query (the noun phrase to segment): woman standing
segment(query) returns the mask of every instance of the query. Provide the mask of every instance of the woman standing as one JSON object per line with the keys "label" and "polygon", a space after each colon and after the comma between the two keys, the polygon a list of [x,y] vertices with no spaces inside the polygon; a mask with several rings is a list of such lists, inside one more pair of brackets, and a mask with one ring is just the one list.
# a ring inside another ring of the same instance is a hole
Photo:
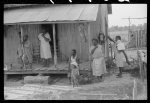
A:
{"label": "woman standing", "polygon": [[102,62],[105,72],[106,73],[107,73],[105,59],[105,40],[106,42],[104,33],[100,33],[98,37],[99,43],[102,47],[102,52],[104,56],[103,60],[103,64]]}
{"label": "woman standing", "polygon": [[43,33],[40,33],[38,37],[40,41],[40,55],[43,60],[44,58],[44,65],[42,66],[46,67],[49,67],[49,59],[52,58],[50,46],[49,41],[51,41],[51,40],[50,36],[48,32],[43,31]]}
{"label": "woman standing", "polygon": [[93,60],[92,64],[93,76],[96,76],[100,81],[102,78],[102,76],[105,72],[106,74],[106,69],[104,68],[106,68],[104,64],[104,55],[102,49],[102,45],[100,45],[98,44],[98,40],[96,39],[94,39],[92,40],[93,46],[91,46],[91,55]]}

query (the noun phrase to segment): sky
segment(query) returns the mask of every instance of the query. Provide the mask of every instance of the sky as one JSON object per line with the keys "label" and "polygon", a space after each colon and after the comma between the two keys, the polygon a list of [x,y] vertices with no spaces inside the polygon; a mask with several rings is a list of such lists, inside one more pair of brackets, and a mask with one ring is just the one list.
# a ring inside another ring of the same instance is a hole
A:
{"label": "sky", "polygon": [[[109,27],[114,26],[129,26],[129,20],[127,19],[121,19],[124,18],[140,18],[147,17],[147,4],[112,4],[112,14],[108,15],[108,21]],[[141,24],[147,23],[147,19],[131,19],[131,25],[134,24],[136,25]]]}

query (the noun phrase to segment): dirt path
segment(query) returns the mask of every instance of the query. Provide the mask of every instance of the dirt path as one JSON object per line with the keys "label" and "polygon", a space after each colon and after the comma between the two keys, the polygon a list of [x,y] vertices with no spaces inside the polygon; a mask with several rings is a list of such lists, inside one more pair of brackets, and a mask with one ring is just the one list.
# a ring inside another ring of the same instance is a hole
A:
{"label": "dirt path", "polygon": [[[54,83],[50,85],[46,85],[26,84],[24,85],[20,83],[20,85],[12,86],[11,87],[11,83],[8,83],[4,88],[4,95],[6,95],[6,99],[20,100],[92,100],[90,99],[98,100],[102,100],[127,99],[132,99],[133,83],[133,79],[129,74],[125,74],[124,73],[123,78],[116,78],[114,75],[106,77],[104,81],[99,83],[94,83],[86,85],[81,85],[78,87],[73,88],[69,83],[67,78],[63,78],[59,79],[57,78],[56,82],[52,82]],[[19,80],[18,83],[19,85]]]}

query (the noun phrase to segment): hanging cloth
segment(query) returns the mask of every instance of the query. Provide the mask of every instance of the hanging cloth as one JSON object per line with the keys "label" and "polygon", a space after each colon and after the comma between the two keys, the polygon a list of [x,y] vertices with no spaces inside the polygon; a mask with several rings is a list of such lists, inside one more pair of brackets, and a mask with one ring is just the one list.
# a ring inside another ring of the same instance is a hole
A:
{"label": "hanging cloth", "polygon": [[87,42],[87,38],[86,37],[87,31],[86,24],[80,23],[78,27],[80,35],[83,39],[86,43]]}

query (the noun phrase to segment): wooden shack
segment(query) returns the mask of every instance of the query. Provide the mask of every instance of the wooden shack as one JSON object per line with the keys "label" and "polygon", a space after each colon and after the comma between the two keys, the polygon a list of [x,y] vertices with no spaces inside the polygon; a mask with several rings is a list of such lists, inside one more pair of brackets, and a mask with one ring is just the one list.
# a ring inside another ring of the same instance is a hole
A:
{"label": "wooden shack", "polygon": [[[26,35],[28,35],[31,42],[32,42],[33,48],[39,46],[38,34],[41,33],[41,30],[43,26],[48,30],[52,39],[50,43],[53,56],[53,66],[49,67],[51,68],[57,68],[56,71],[61,71],[63,67],[59,66],[60,65],[65,61],[66,61],[69,56],[72,49],[76,49],[82,63],[88,62],[89,60],[89,48],[91,45],[91,41],[93,38],[97,38],[98,34],[102,31],[106,36],[108,33],[108,14],[111,14],[111,5],[105,4],[61,4],[57,5],[47,4],[28,5],[24,4],[6,4],[8,5],[4,5],[4,62],[7,66],[8,65],[12,64],[13,66],[17,66],[17,56],[16,52],[19,44],[19,38],[18,34],[20,31],[22,35],[28,34]],[[105,46],[105,56],[108,57],[108,44],[106,41]],[[48,69],[49,73],[53,73],[52,72],[52,69]],[[13,70],[13,73],[11,71],[12,74],[17,72]],[[46,70],[45,73],[48,73]],[[25,72],[28,73],[32,73],[30,72]],[[66,64],[67,66],[67,61]]]}

